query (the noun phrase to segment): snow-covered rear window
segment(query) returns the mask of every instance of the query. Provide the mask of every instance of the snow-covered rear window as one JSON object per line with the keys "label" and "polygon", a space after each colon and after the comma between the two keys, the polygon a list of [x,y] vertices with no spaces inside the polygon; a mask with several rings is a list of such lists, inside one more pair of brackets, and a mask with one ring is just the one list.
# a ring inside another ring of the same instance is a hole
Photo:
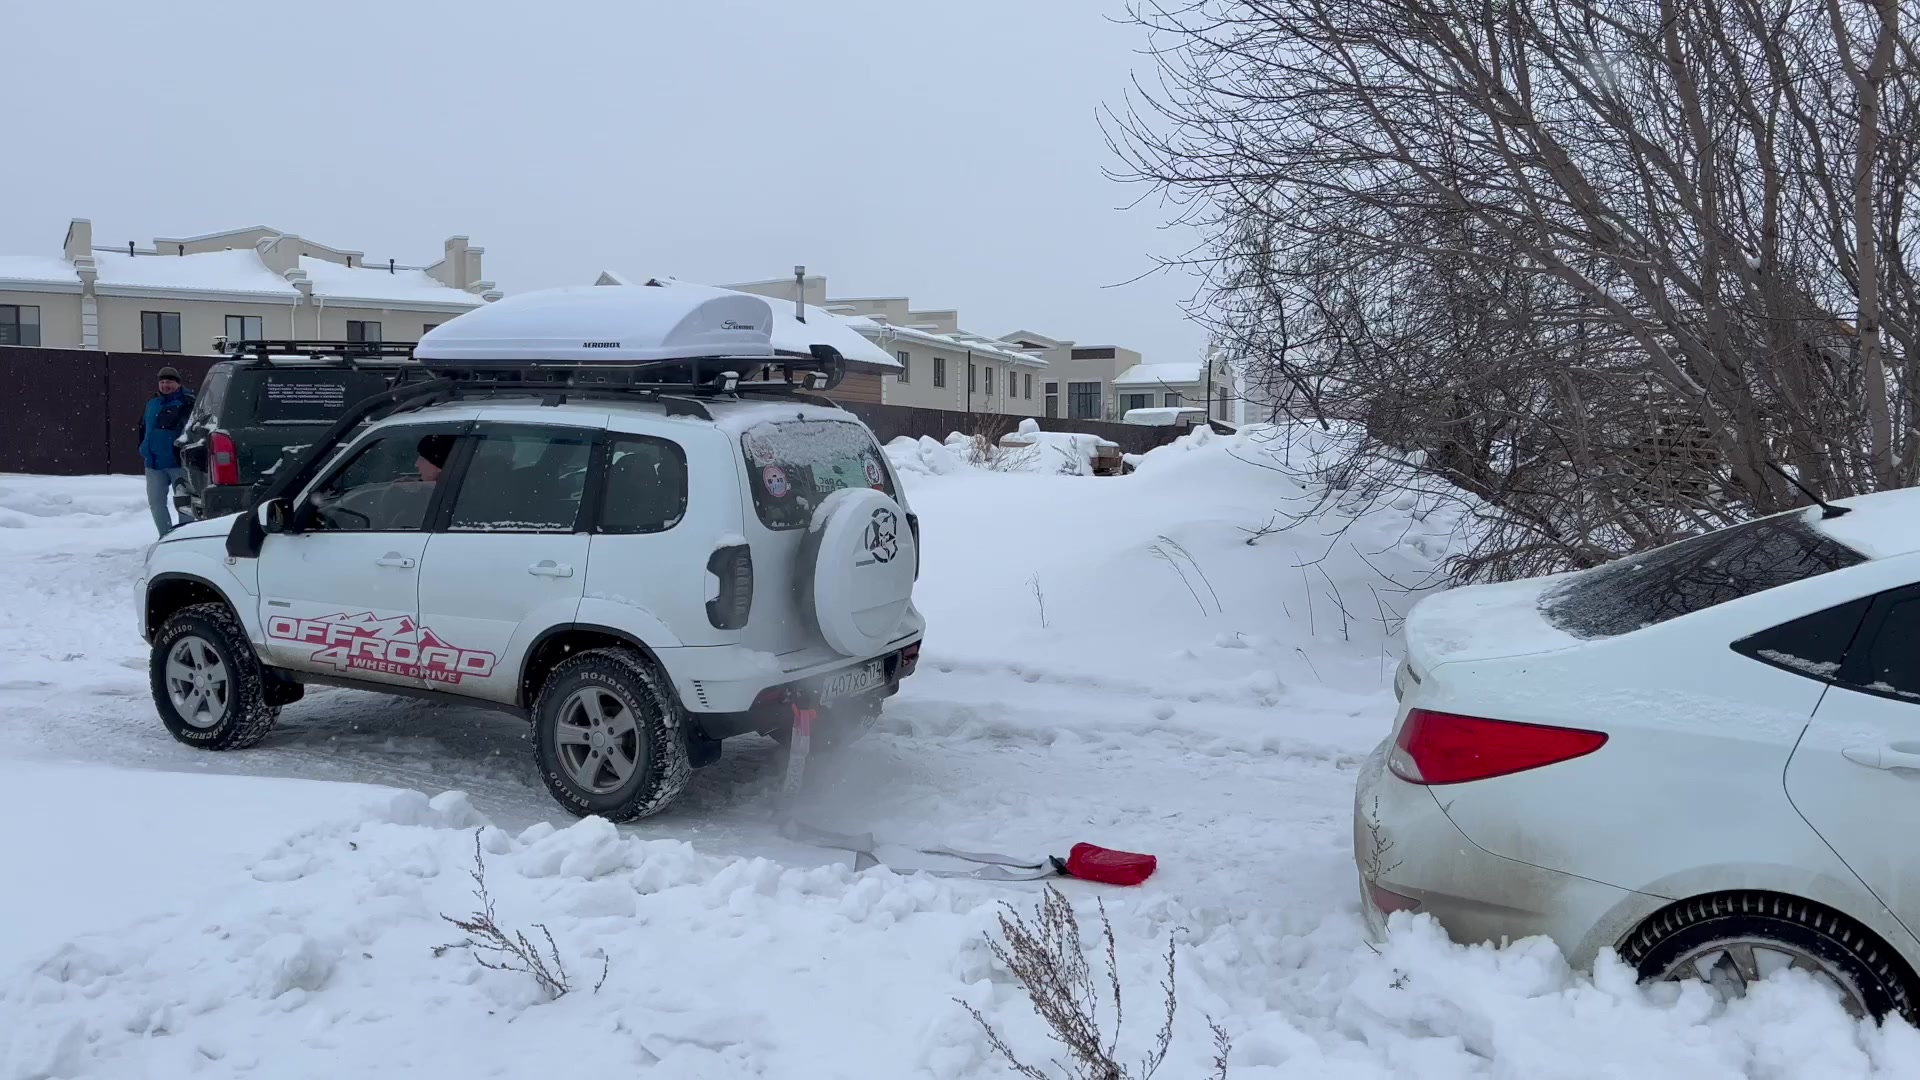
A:
{"label": "snow-covered rear window", "polygon": [[1812,529],[1798,512],[1765,518],[1702,535],[1579,573],[1542,595],[1542,614],[1556,627],[1578,638],[1592,639],[1617,636],[1794,582],[1864,562],[1863,555]]}
{"label": "snow-covered rear window", "polygon": [[758,424],[743,434],[742,443],[750,478],[750,488],[757,513],[768,529],[798,529],[808,525],[816,508],[834,491],[861,486],[896,495],[882,452],[866,428],[858,423],[829,420],[793,420]]}

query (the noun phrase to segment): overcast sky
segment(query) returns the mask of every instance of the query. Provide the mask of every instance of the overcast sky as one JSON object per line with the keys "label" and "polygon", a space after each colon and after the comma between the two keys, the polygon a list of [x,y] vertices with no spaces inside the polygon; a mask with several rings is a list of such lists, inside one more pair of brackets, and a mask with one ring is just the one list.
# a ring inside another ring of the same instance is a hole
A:
{"label": "overcast sky", "polygon": [[603,268],[721,283],[788,275],[796,262],[827,276],[834,296],[908,295],[921,307],[957,307],[967,329],[997,335],[1019,328],[1142,349],[1152,361],[1194,357],[1204,340],[1179,309],[1193,282],[1166,273],[1120,287],[1181,246],[1155,208],[1121,211],[1139,192],[1107,180],[1097,108],[1120,98],[1144,40],[1136,29],[1109,22],[1124,0],[811,0],[341,0],[296,4],[265,0],[0,0],[6,25],[0,99],[10,102],[7,164],[0,171],[0,254],[57,253],[69,217],[91,217],[97,245],[263,224],[402,264],[434,262],[447,235],[465,234],[485,250],[486,275],[508,291],[589,282]]}

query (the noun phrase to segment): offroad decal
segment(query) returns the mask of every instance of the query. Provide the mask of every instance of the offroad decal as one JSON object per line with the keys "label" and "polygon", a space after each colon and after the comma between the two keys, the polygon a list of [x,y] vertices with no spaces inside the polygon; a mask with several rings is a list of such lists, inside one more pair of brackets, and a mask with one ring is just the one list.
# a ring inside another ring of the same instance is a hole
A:
{"label": "offroad decal", "polygon": [[366,611],[357,615],[335,614],[312,620],[277,615],[268,618],[267,633],[270,638],[316,647],[310,656],[312,662],[330,664],[340,671],[362,671],[455,685],[468,677],[485,678],[491,674],[498,660],[493,653],[458,648],[439,638],[430,628],[419,627],[417,641],[411,639],[416,625],[409,616],[381,619]]}
{"label": "offroad decal", "polygon": [[775,498],[784,498],[789,494],[790,490],[789,480],[784,470],[777,465],[769,465],[763,471],[762,477],[765,489],[769,496]]}
{"label": "offroad decal", "polygon": [[899,553],[897,516],[890,510],[881,508],[873,511],[864,533],[864,543],[874,562],[885,563],[891,562]]}
{"label": "offroad decal", "polygon": [[865,474],[870,486],[876,490],[884,490],[884,473],[879,462],[870,457],[865,460],[864,468]]}

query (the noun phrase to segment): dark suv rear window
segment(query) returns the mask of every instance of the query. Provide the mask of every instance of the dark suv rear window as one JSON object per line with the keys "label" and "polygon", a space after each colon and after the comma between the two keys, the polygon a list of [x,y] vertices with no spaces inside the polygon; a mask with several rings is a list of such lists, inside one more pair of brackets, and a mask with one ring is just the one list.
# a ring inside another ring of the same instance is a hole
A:
{"label": "dark suv rear window", "polygon": [[894,496],[893,481],[878,447],[865,427],[853,422],[825,420],[800,420],[759,424],[742,435],[742,442],[750,477],[750,489],[758,516],[769,529],[804,528],[811,520],[814,510],[834,491],[854,487],[869,487]]}
{"label": "dark suv rear window", "polygon": [[384,382],[375,377],[347,370],[317,370],[283,369],[257,372],[259,383],[255,396],[252,423],[271,425],[286,424],[319,425],[332,424],[351,404],[384,388]]}
{"label": "dark suv rear window", "polygon": [[1696,537],[1582,572],[1548,591],[1541,599],[1542,614],[1556,627],[1577,637],[1590,639],[1616,636],[1770,589],[1864,562],[1864,556],[1814,530],[1802,511],[1768,517]]}

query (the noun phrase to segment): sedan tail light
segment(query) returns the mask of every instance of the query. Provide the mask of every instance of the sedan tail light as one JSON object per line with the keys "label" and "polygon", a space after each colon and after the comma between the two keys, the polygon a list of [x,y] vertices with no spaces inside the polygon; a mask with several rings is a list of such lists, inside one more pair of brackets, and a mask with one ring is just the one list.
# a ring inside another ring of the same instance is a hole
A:
{"label": "sedan tail light", "polygon": [[1416,708],[1410,710],[1397,738],[1388,765],[1395,776],[1412,783],[1430,785],[1462,783],[1507,775],[1577,758],[1596,751],[1607,742],[1608,735],[1596,731],[1477,718]]}
{"label": "sedan tail light", "polygon": [[216,486],[234,486],[240,483],[237,449],[229,434],[214,431],[209,438],[208,482]]}

